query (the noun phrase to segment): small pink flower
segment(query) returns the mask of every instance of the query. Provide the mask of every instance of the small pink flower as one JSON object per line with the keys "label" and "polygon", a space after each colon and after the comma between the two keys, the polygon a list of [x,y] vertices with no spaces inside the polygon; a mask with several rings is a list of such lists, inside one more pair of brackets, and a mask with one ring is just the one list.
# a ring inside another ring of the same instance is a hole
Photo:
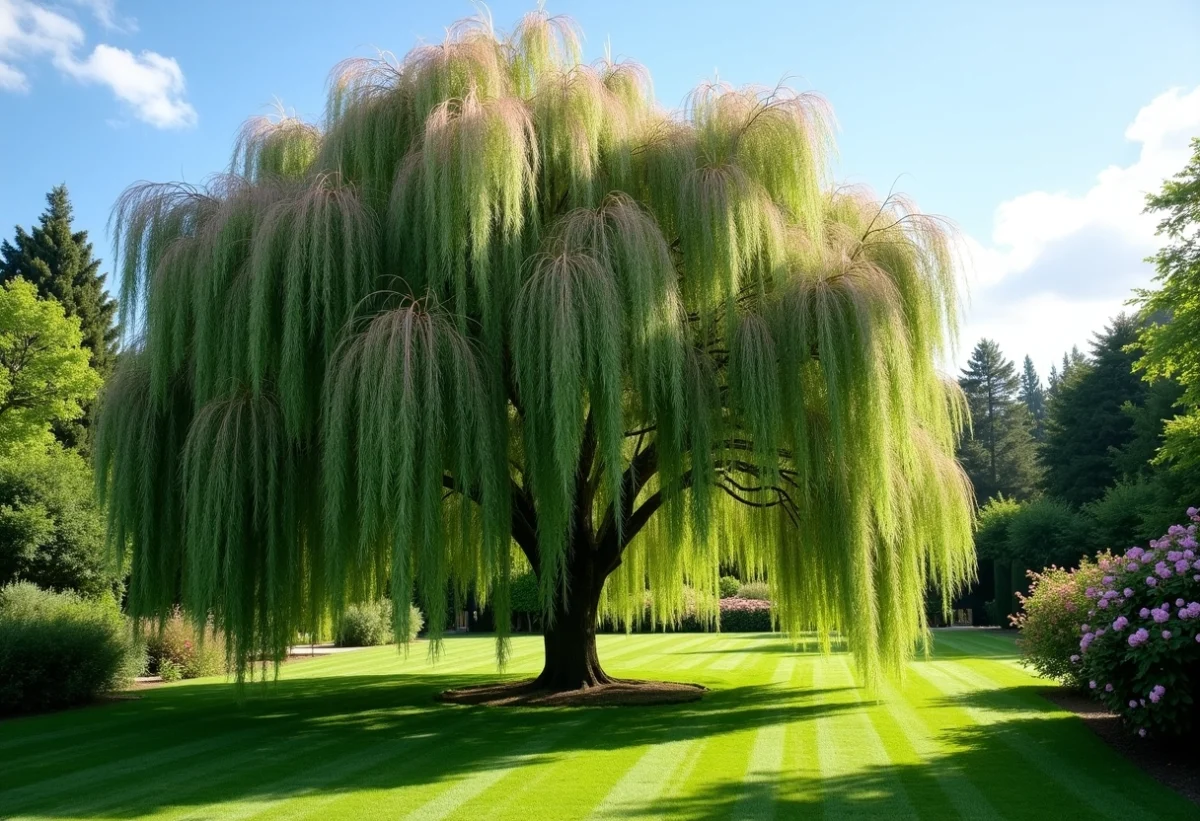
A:
{"label": "small pink flower", "polygon": [[1146,578],[1146,584],[1151,587],[1157,586],[1157,579],[1151,576]]}
{"label": "small pink flower", "polygon": [[1090,689],[1096,689],[1097,685],[1097,683],[1094,679],[1089,682]]}
{"label": "small pink flower", "polygon": [[1163,640],[1170,639],[1172,635],[1171,631],[1167,630],[1163,630],[1162,633]]}
{"label": "small pink flower", "polygon": [[1110,692],[1110,694],[1113,690],[1113,686],[1111,683],[1107,683],[1104,688],[1106,692]]}
{"label": "small pink flower", "polygon": [[1138,731],[1138,735],[1141,737],[1145,737],[1147,733],[1146,732],[1145,728],[1140,728]]}

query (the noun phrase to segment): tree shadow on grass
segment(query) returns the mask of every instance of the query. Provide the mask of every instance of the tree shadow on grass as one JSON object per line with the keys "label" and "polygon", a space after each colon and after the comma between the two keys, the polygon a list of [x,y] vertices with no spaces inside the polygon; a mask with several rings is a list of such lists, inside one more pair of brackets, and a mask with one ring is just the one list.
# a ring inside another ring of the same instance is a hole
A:
{"label": "tree shadow on grass", "polygon": [[271,802],[309,793],[345,794],[365,789],[387,789],[441,782],[494,769],[550,761],[579,752],[598,752],[709,737],[786,722],[803,722],[856,705],[828,703],[833,690],[793,691],[769,684],[713,690],[699,703],[647,707],[503,709],[438,705],[434,697],[444,689],[497,680],[495,675],[402,674],[286,679],[261,687],[250,685],[240,700],[234,684],[206,683],[145,692],[143,700],[46,717],[60,720],[45,733],[22,733],[21,721],[8,724],[22,739],[9,745],[0,737],[0,818],[14,815],[131,818],[172,807],[198,807],[223,801]]}
{"label": "tree shadow on grass", "polygon": [[711,819],[797,818],[1060,819],[1196,819],[1200,809],[1184,797],[1153,783],[1148,776],[1103,746],[1072,716],[1052,715],[944,730],[935,738],[939,748],[937,755],[899,754],[886,765],[871,760],[871,745],[864,743],[852,772],[822,776],[819,763],[811,758],[787,762],[779,773],[756,773],[751,769],[741,780],[711,780],[683,794],[670,794],[642,804],[621,808],[620,817]]}
{"label": "tree shadow on grass", "polygon": [[[587,781],[589,755],[777,728],[774,765],[749,762],[744,777],[703,776],[685,789],[666,788],[660,797],[610,808],[616,816],[712,818],[877,817],[1077,817],[1195,817],[1195,807],[1154,784],[1103,745],[1074,717],[1056,713],[1035,686],[976,691],[937,699],[925,705],[930,712],[985,711],[994,722],[930,721],[939,728],[919,751],[915,741],[894,742],[900,725],[883,704],[860,724],[841,723],[840,716],[875,704],[834,689],[800,691],[767,683],[713,690],[701,702],[653,707],[505,709],[440,705],[434,696],[446,688],[497,680],[495,675],[405,673],[296,678],[248,688],[240,700],[234,684],[207,682],[148,691],[140,701],[6,723],[0,737],[0,816],[131,818],[167,809],[201,817],[269,815],[297,796],[332,802],[375,791],[430,785],[427,797],[463,779],[501,777],[508,768],[534,766],[581,754],[580,766],[566,775]],[[843,759],[821,747],[834,731]],[[872,740],[868,720],[888,743]]]}

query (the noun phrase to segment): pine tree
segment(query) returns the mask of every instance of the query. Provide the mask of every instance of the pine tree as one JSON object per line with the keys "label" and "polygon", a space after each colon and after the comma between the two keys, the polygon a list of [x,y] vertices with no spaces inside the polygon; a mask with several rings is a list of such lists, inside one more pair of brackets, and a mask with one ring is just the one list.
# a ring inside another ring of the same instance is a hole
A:
{"label": "pine tree", "polygon": [[1137,434],[1130,409],[1145,406],[1150,387],[1133,369],[1138,354],[1129,348],[1138,340],[1138,327],[1134,318],[1121,314],[1093,339],[1090,359],[1073,349],[1070,366],[1047,410],[1046,436],[1042,447],[1041,456],[1045,471],[1045,489],[1054,496],[1076,505],[1086,504],[1099,498],[1122,477],[1118,469],[1118,455],[1133,442]]}
{"label": "pine tree", "polygon": [[639,621],[648,595],[656,625],[680,619],[690,584],[699,617],[713,623],[722,565],[769,579],[777,623],[794,635],[813,629],[824,645],[838,629],[866,674],[900,670],[925,633],[925,590],[936,585],[948,599],[974,568],[968,486],[952,455],[963,410],[934,367],[955,309],[953,258],[940,225],[893,198],[883,202],[829,184],[824,107],[808,95],[704,84],[679,114],[657,107],[646,70],[630,62],[583,64],[573,23],[537,11],[504,36],[483,19],[456,25],[444,43],[420,45],[401,61],[350,61],[335,75],[324,129],[293,120],[250,122],[235,149],[234,171],[206,187],[134,185],[115,206],[123,317],[144,317],[144,339],[107,384],[97,422],[96,461],[117,544],[129,550],[129,609],[137,616],[166,615],[175,602],[226,631],[241,672],[252,659],[281,658],[296,632],[355,601],[390,591],[398,635],[405,635],[413,594],[426,610],[434,648],[445,620],[447,586],[485,596],[495,609],[501,659],[511,618],[511,579],[529,568],[536,574],[546,632],[541,687],[562,691],[606,683],[594,640],[598,621]]}
{"label": "pine tree", "polygon": [[1018,398],[1020,382],[1014,363],[1004,357],[997,344],[984,338],[975,348],[959,380],[972,417],[972,429],[960,439],[959,458],[974,486],[977,499],[982,502],[1002,494],[1008,498],[1027,499],[1035,491],[1039,476],[1033,432],[1033,422],[1028,409]]}
{"label": "pine tree", "polygon": [[31,232],[17,225],[14,242],[0,242],[0,285],[19,276],[36,287],[40,296],[54,298],[62,304],[67,316],[79,317],[84,347],[89,350],[91,366],[103,377],[110,373],[115,360],[118,332],[115,322],[117,304],[104,290],[106,275],[99,273],[101,261],[93,256],[93,248],[86,231],[72,232],[73,211],[65,185],[58,185],[46,196],[47,208]]}
{"label": "pine tree", "polygon": [[1034,425],[1033,433],[1034,439],[1040,442],[1044,435],[1044,427],[1046,392],[1036,371],[1030,356],[1026,355],[1024,360],[1022,372],[1020,378],[1019,398],[1025,405],[1029,412]]}

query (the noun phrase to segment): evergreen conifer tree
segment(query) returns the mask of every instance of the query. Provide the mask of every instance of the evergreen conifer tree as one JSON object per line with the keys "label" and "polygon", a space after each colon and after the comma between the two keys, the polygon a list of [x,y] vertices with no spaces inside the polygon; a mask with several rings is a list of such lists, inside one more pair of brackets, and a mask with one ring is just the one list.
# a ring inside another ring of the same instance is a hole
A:
{"label": "evergreen conifer tree", "polygon": [[1025,405],[1029,412],[1034,425],[1033,433],[1034,439],[1040,441],[1044,434],[1044,425],[1046,402],[1046,391],[1036,370],[1030,356],[1026,355],[1024,360],[1022,372],[1020,378],[1019,398]]}
{"label": "evergreen conifer tree", "polygon": [[46,195],[47,207],[38,220],[38,224],[29,231],[17,225],[14,240],[0,242],[0,285],[19,276],[34,285],[42,298],[54,298],[62,304],[67,316],[79,317],[84,347],[89,350],[91,366],[103,377],[111,372],[116,352],[118,333],[115,320],[117,304],[104,290],[106,275],[100,273],[101,261],[93,255],[93,246],[86,231],[72,231],[73,212],[66,185],[57,185]]}
{"label": "evergreen conifer tree", "polygon": [[1032,431],[1034,424],[1028,408],[1018,398],[1021,382],[1013,362],[1004,357],[998,345],[993,340],[983,339],[976,346],[959,380],[971,414],[972,428],[960,440],[959,459],[973,484],[977,500],[981,503],[1000,494],[1013,499],[1026,499],[1036,490],[1039,474]]}

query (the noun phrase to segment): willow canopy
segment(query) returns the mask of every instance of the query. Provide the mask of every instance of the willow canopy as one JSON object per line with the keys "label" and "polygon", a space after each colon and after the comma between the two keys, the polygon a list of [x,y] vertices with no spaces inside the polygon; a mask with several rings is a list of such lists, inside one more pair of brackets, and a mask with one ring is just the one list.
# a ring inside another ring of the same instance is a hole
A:
{"label": "willow canopy", "polygon": [[545,686],[563,690],[607,681],[594,651],[596,620],[639,623],[647,606],[658,626],[678,619],[690,584],[701,619],[715,620],[720,566],[769,581],[781,630],[841,635],[867,674],[898,668],[925,634],[925,591],[935,584],[948,596],[972,571],[970,490],[953,456],[962,405],[935,367],[957,313],[952,262],[940,226],[900,200],[832,186],[828,177],[829,122],[821,99],[789,91],[702,84],[677,113],[657,107],[646,70],[630,62],[581,63],[579,33],[570,21],[538,11],[501,36],[482,18],[456,24],[442,44],[418,46],[401,60],[351,60],[336,67],[323,127],[288,119],[250,121],[239,134],[230,171],[202,186],[141,184],[128,189],[114,209],[123,313],[140,335],[104,394],[95,447],[101,486],[114,536],[131,565],[130,607],[137,616],[162,615],[175,601],[226,630],[241,671],[252,658],[279,658],[296,632],[337,616],[349,602],[390,594],[401,636],[413,596],[426,608],[433,638],[446,621],[447,591],[473,592],[494,607],[503,662],[511,580],[528,563],[536,571],[547,617]]}

